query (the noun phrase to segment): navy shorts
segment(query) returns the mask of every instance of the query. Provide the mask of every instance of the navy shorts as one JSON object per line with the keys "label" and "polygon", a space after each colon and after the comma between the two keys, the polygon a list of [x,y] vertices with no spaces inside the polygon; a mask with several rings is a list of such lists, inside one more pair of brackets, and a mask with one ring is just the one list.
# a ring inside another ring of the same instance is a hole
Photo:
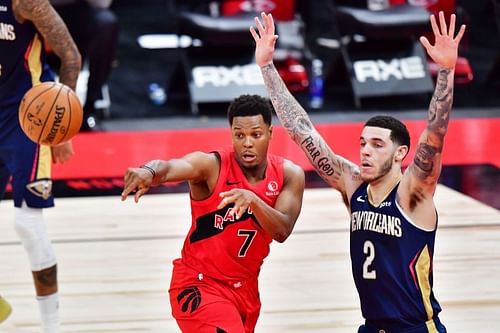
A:
{"label": "navy shorts", "polygon": [[0,199],[2,198],[10,178],[12,182],[12,191],[15,206],[20,208],[24,200],[28,207],[37,208],[43,208],[55,206],[52,193],[51,168],[52,164],[51,147],[38,145],[30,140],[24,133],[19,125],[18,116],[18,104],[13,106],[5,107],[0,106]]}
{"label": "navy shorts", "polygon": [[363,325],[358,328],[358,333],[445,333],[447,332],[445,327],[440,321],[438,317],[435,318],[419,325],[414,326],[410,327],[404,327],[401,325],[390,324],[379,322],[368,321]]}

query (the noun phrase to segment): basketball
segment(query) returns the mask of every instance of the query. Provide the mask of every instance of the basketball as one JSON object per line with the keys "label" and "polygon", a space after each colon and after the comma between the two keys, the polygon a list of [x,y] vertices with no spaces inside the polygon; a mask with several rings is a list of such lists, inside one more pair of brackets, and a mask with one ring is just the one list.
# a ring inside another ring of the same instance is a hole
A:
{"label": "basketball", "polygon": [[83,118],[83,112],[81,104],[77,96],[72,89],[63,84],[55,82],[45,82],[36,85],[26,92],[19,106],[19,119],[20,125],[25,134],[34,142],[45,145],[54,146],[69,140],[79,132]]}

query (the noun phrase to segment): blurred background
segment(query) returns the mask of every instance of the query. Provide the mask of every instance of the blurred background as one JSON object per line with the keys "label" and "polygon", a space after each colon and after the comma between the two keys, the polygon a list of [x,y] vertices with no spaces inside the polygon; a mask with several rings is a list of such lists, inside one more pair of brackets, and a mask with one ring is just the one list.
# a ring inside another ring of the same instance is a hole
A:
{"label": "blurred background", "polygon": [[[430,31],[428,14],[443,10],[447,13],[457,12],[458,22],[468,24],[467,32],[461,46],[454,106],[458,108],[496,108],[500,105],[499,20],[497,1],[491,0],[467,1],[441,0],[380,0],[376,1],[358,0],[312,0],[196,1],[145,0],[140,2],[129,0],[115,0],[110,7],[118,19],[120,30],[116,54],[109,80],[110,108],[103,119],[163,117],[191,114],[188,88],[185,74],[199,63],[200,58],[210,58],[213,66],[230,65],[234,54],[247,56],[250,64],[253,50],[253,41],[248,31],[256,12],[264,10],[273,12],[280,36],[276,62],[287,84],[304,106],[309,106],[313,59],[322,60],[322,74],[324,82],[323,104],[312,109],[315,113],[349,112],[362,112],[366,110],[385,109],[402,111],[426,107],[431,92],[424,82],[418,94],[414,86],[404,92],[389,88],[374,96],[358,91],[355,97],[349,73],[357,59],[384,59],[387,65],[391,59],[410,57],[416,53],[411,51],[413,42]],[[150,98],[148,89],[151,83],[156,83],[167,92],[165,103],[154,103]],[[212,103],[200,103],[199,113],[210,116],[224,115],[225,107]],[[199,39],[201,46],[184,45],[177,47],[172,36],[187,36]],[[141,46],[138,40],[146,34],[159,39]],[[432,64],[427,62],[429,73],[433,72]]]}
{"label": "blurred background", "polygon": [[[121,192],[123,175],[127,167],[140,165],[149,160],[178,157],[195,150],[208,151],[230,145],[226,109],[232,99],[242,94],[266,94],[260,71],[254,61],[254,42],[248,30],[255,16],[262,11],[273,13],[278,35],[274,63],[287,86],[305,109],[320,132],[337,153],[357,163],[359,159],[359,134],[365,121],[375,114],[388,113],[404,121],[414,141],[426,125],[428,105],[433,92],[437,68],[420,45],[419,36],[427,36],[433,43],[429,16],[443,10],[446,17],[456,12],[458,26],[466,23],[467,29],[460,46],[455,79],[454,105],[443,157],[441,183],[499,209],[500,153],[496,144],[500,131],[500,0],[250,0],[190,1],[172,0],[50,0],[65,21],[83,55],[84,63],[76,89],[84,105],[85,121],[80,134],[74,138],[76,157],[63,165],[54,165],[55,196],[117,195]],[[285,156],[302,166],[307,172],[307,187],[325,187],[299,149],[289,138],[275,118],[271,152]],[[187,191],[185,184],[166,184],[153,190],[157,192]],[[412,160],[413,146],[406,163]],[[58,61],[53,61],[54,71]]]}

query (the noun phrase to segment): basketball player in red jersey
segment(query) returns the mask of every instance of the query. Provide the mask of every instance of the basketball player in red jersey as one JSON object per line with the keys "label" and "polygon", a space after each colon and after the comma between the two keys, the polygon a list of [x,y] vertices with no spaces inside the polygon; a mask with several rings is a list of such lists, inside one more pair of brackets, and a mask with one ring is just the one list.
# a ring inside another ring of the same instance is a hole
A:
{"label": "basketball player in red jersey", "polygon": [[304,172],[300,167],[285,159],[268,153],[272,130],[272,106],[268,100],[256,95],[243,95],[233,100],[228,110],[228,119],[231,127],[233,147],[232,151],[219,150],[211,153],[193,152],[181,158],[166,161],[153,160],[138,168],[129,168],[126,173],[122,200],[126,199],[129,193],[135,192],[135,202],[153,186],[166,182],[188,181],[190,189],[192,220],[192,225],[184,243],[181,258],[174,261],[173,275],[169,292],[173,315],[183,332],[204,333],[247,333],[254,332],[260,309],[260,304],[257,278],[264,259],[268,254],[271,241],[284,242],[292,231],[301,209],[304,186]]}
{"label": "basketball player in red jersey", "polygon": [[45,59],[43,43],[47,43],[61,61],[60,81],[74,90],[81,65],[81,58],[77,48],[61,19],[47,0],[0,0],[0,201],[8,184],[12,176],[12,195],[15,207],[15,229],[28,255],[40,311],[42,333],[59,333],[57,268],[56,258],[45,228],[42,209],[54,206],[52,194],[51,169],[52,161],[62,163],[70,159],[74,152],[70,141],[52,148],[34,143],[22,132],[18,118],[18,107],[25,93],[33,86],[44,81],[55,81]]}

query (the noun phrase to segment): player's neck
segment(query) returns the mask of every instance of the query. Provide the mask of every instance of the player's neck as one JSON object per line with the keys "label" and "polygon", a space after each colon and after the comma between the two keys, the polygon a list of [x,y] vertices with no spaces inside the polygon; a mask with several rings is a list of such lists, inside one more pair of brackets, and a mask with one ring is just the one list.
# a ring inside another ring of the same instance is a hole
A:
{"label": "player's neck", "polygon": [[374,182],[369,184],[367,188],[368,199],[373,206],[377,207],[384,201],[385,201],[388,196],[397,184],[400,182],[402,175],[401,170],[396,173],[392,173],[388,174],[380,181]]}
{"label": "player's neck", "polygon": [[254,168],[245,168],[240,166],[243,173],[245,177],[250,184],[254,184],[254,185],[265,179],[266,170],[267,166],[267,162]]}

